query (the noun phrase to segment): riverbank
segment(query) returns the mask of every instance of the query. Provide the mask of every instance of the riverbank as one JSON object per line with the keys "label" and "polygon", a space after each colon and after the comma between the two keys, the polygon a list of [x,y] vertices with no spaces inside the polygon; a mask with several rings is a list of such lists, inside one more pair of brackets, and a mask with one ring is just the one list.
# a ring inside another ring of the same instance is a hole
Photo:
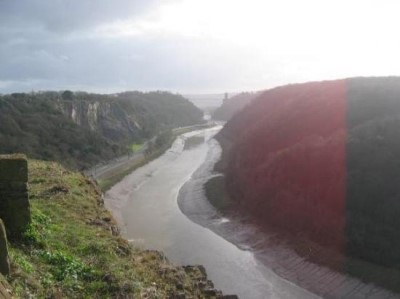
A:
{"label": "riverbank", "polygon": [[95,183],[80,173],[67,170],[56,163],[29,160],[29,193],[32,216],[32,223],[20,242],[9,242],[9,249],[12,273],[7,277],[14,298],[186,298],[190,297],[201,298],[224,298],[221,292],[215,289],[202,266],[174,266],[161,252],[150,250],[141,250],[132,246],[119,235],[119,230],[113,217],[104,207],[101,192]]}
{"label": "riverbank", "polygon": [[[270,267],[280,276],[323,297],[336,298],[362,298],[371,296],[367,298],[400,298],[400,275],[399,271],[383,267],[357,259],[347,257],[307,239],[301,235],[294,236],[277,227],[265,227],[253,219],[241,205],[229,198],[226,189],[224,177],[221,173],[227,162],[226,156],[223,152],[229,151],[229,145],[226,140],[219,138],[219,144],[222,145],[221,153],[213,165],[208,179],[204,184],[204,191],[208,200],[218,211],[224,217],[230,220],[223,229],[202,223],[240,247],[244,245],[254,253],[259,262]],[[248,227],[251,232],[245,237],[232,233],[240,227]],[[242,205],[246,202],[242,199]]]}
{"label": "riverbank", "polygon": [[160,156],[173,145],[172,144],[178,136],[184,133],[204,128],[208,128],[217,125],[214,123],[208,122],[210,123],[172,129],[170,138],[159,147],[152,147],[149,151],[149,143],[154,143],[155,137],[148,141],[142,146],[141,150],[136,153],[118,158],[109,162],[92,168],[84,173],[96,180],[103,192],[107,191],[114,185],[126,176],[135,170],[145,165]]}
{"label": "riverbank", "polygon": [[[186,188],[188,183],[197,178],[199,171],[208,165],[209,149],[213,147],[212,138],[220,128],[211,129],[191,132],[179,137],[165,154],[133,172],[112,188],[105,195],[105,203],[115,216],[124,236],[133,244],[142,248],[148,248],[162,251],[175,264],[181,265],[188,264],[200,264],[204,266],[210,278],[214,283],[217,289],[221,289],[225,293],[233,293],[244,299],[285,298],[308,299],[317,297],[281,278],[255,260],[253,253],[237,246],[209,229],[199,224],[181,210],[181,201],[182,191],[187,198],[184,202],[190,204],[196,214],[202,217],[204,209],[208,209],[207,215],[214,213],[214,217],[205,219],[212,223],[224,223],[224,219],[220,218],[208,202],[202,200],[202,188]],[[247,233],[238,228],[237,233]],[[186,141],[190,142],[190,146],[185,146]]]}

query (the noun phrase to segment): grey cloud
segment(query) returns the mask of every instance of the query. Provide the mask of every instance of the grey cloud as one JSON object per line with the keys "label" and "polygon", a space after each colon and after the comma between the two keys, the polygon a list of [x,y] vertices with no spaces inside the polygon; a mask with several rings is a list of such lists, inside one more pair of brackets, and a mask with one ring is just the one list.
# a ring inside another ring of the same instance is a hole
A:
{"label": "grey cloud", "polygon": [[103,38],[87,34],[91,28],[109,22],[137,17],[146,11],[153,9],[155,5],[174,0],[11,0],[0,0],[0,92],[6,92],[55,89],[76,89],[107,92],[131,89],[150,89],[191,90],[200,90],[205,87],[213,89],[223,88],[227,81],[232,83],[243,68],[231,54],[232,50],[202,41],[171,36],[164,38],[157,36],[138,36],[126,38]]}
{"label": "grey cloud", "polygon": [[[106,90],[143,89],[181,89],[183,86],[188,89],[200,89],[205,86],[219,87],[238,73],[238,63],[226,53],[226,49],[210,46],[200,41],[167,39],[157,39],[142,37],[106,40],[102,39],[68,40],[61,39],[44,42],[18,43],[7,46],[0,46],[0,81],[21,82],[21,88],[27,90],[35,89],[72,88],[78,88]],[[0,91],[14,91],[16,84],[10,84],[2,89],[0,83]]]}
{"label": "grey cloud", "polygon": [[159,1],[155,0],[64,0],[0,0],[0,23],[1,27],[6,28],[10,27],[15,28],[23,28],[28,25],[42,27],[46,30],[56,32],[67,32],[89,27],[106,22],[129,18],[133,17],[145,11],[153,8]]}

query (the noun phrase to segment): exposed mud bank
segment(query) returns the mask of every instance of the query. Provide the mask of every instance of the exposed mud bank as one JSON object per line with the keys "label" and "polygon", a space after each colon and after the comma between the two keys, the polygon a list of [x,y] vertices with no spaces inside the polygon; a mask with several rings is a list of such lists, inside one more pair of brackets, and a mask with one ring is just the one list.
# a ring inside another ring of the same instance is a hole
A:
{"label": "exposed mud bank", "polygon": [[[224,176],[214,169],[221,166],[221,148],[215,140],[211,140],[209,153],[205,163],[193,174],[191,179],[181,189],[178,202],[182,211],[193,221],[212,230],[241,249],[253,253],[260,268],[265,270],[264,275],[271,276],[276,275],[325,298],[399,298],[396,293],[387,289],[397,290],[398,286],[397,272],[355,259],[348,259],[301,236],[295,237],[276,227],[263,227],[250,216],[248,212],[229,198],[225,191]],[[341,267],[346,264],[346,268]]]}

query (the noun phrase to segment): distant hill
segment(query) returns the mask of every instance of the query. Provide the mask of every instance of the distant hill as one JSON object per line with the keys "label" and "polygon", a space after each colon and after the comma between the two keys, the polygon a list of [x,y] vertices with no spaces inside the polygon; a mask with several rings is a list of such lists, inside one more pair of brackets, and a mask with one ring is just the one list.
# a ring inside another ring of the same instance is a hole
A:
{"label": "distant hill", "polygon": [[224,97],[224,96],[223,92],[219,94],[190,94],[184,95],[185,97],[197,107],[201,109],[207,113],[209,113],[214,110],[221,105]]}
{"label": "distant hill", "polygon": [[230,98],[224,99],[222,105],[213,112],[212,117],[214,120],[227,121],[247,105],[256,97],[261,93],[259,92],[245,92],[235,95]]}
{"label": "distant hill", "polygon": [[125,153],[129,144],[142,141],[170,128],[197,124],[202,122],[203,112],[182,96],[164,92],[127,92],[111,95],[94,94],[82,92],[58,92],[49,91],[37,93],[17,93],[0,96],[0,154],[17,152],[24,153],[33,158],[59,161],[67,166],[75,168],[84,168]]}
{"label": "distant hill", "polygon": [[323,245],[328,246],[348,255],[386,266],[400,269],[400,183],[400,77],[360,78],[290,85],[267,90],[228,122],[218,136],[224,149],[223,166],[226,177],[226,186],[231,198],[265,227],[275,226],[295,235],[309,238]]}

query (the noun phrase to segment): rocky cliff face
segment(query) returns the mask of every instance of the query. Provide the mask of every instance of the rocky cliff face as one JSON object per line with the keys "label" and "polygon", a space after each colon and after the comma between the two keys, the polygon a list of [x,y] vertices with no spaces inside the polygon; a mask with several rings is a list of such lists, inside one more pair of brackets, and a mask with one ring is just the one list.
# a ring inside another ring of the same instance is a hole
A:
{"label": "rocky cliff face", "polygon": [[134,92],[128,92],[111,95],[100,95],[84,93],[74,93],[71,99],[65,100],[61,97],[57,101],[59,109],[69,118],[78,125],[99,133],[108,139],[117,142],[150,137],[155,134],[160,130],[182,126],[187,126],[201,123],[203,113],[191,103],[183,97],[166,92],[152,92],[148,93]]}
{"label": "rocky cliff face", "polygon": [[279,227],[293,234],[300,235],[347,254],[388,266],[400,268],[400,241],[396,235],[400,228],[400,200],[400,188],[396,179],[400,174],[400,165],[397,158],[400,148],[400,78],[356,78],[351,79],[283,86],[265,92],[253,101],[250,105],[228,122],[218,137],[224,148],[223,162],[228,192],[233,199],[263,225]]}
{"label": "rocky cliff face", "polygon": [[57,101],[58,107],[62,113],[77,125],[86,129],[92,132],[95,132],[111,141],[118,142],[125,142],[129,140],[139,139],[143,133],[143,129],[135,119],[135,115],[129,117],[124,110],[120,109],[118,101],[110,99],[100,99],[94,100],[76,99],[72,101]]}
{"label": "rocky cliff face", "polygon": [[24,153],[33,158],[59,161],[68,166],[78,168],[84,168],[115,157],[127,153],[129,144],[142,141],[170,128],[185,126],[201,123],[203,113],[187,100],[180,96],[165,92],[152,92],[148,93],[130,92],[112,95],[103,95],[78,92],[41,92],[29,94],[15,94],[0,96],[0,154],[5,154],[17,152]]}

